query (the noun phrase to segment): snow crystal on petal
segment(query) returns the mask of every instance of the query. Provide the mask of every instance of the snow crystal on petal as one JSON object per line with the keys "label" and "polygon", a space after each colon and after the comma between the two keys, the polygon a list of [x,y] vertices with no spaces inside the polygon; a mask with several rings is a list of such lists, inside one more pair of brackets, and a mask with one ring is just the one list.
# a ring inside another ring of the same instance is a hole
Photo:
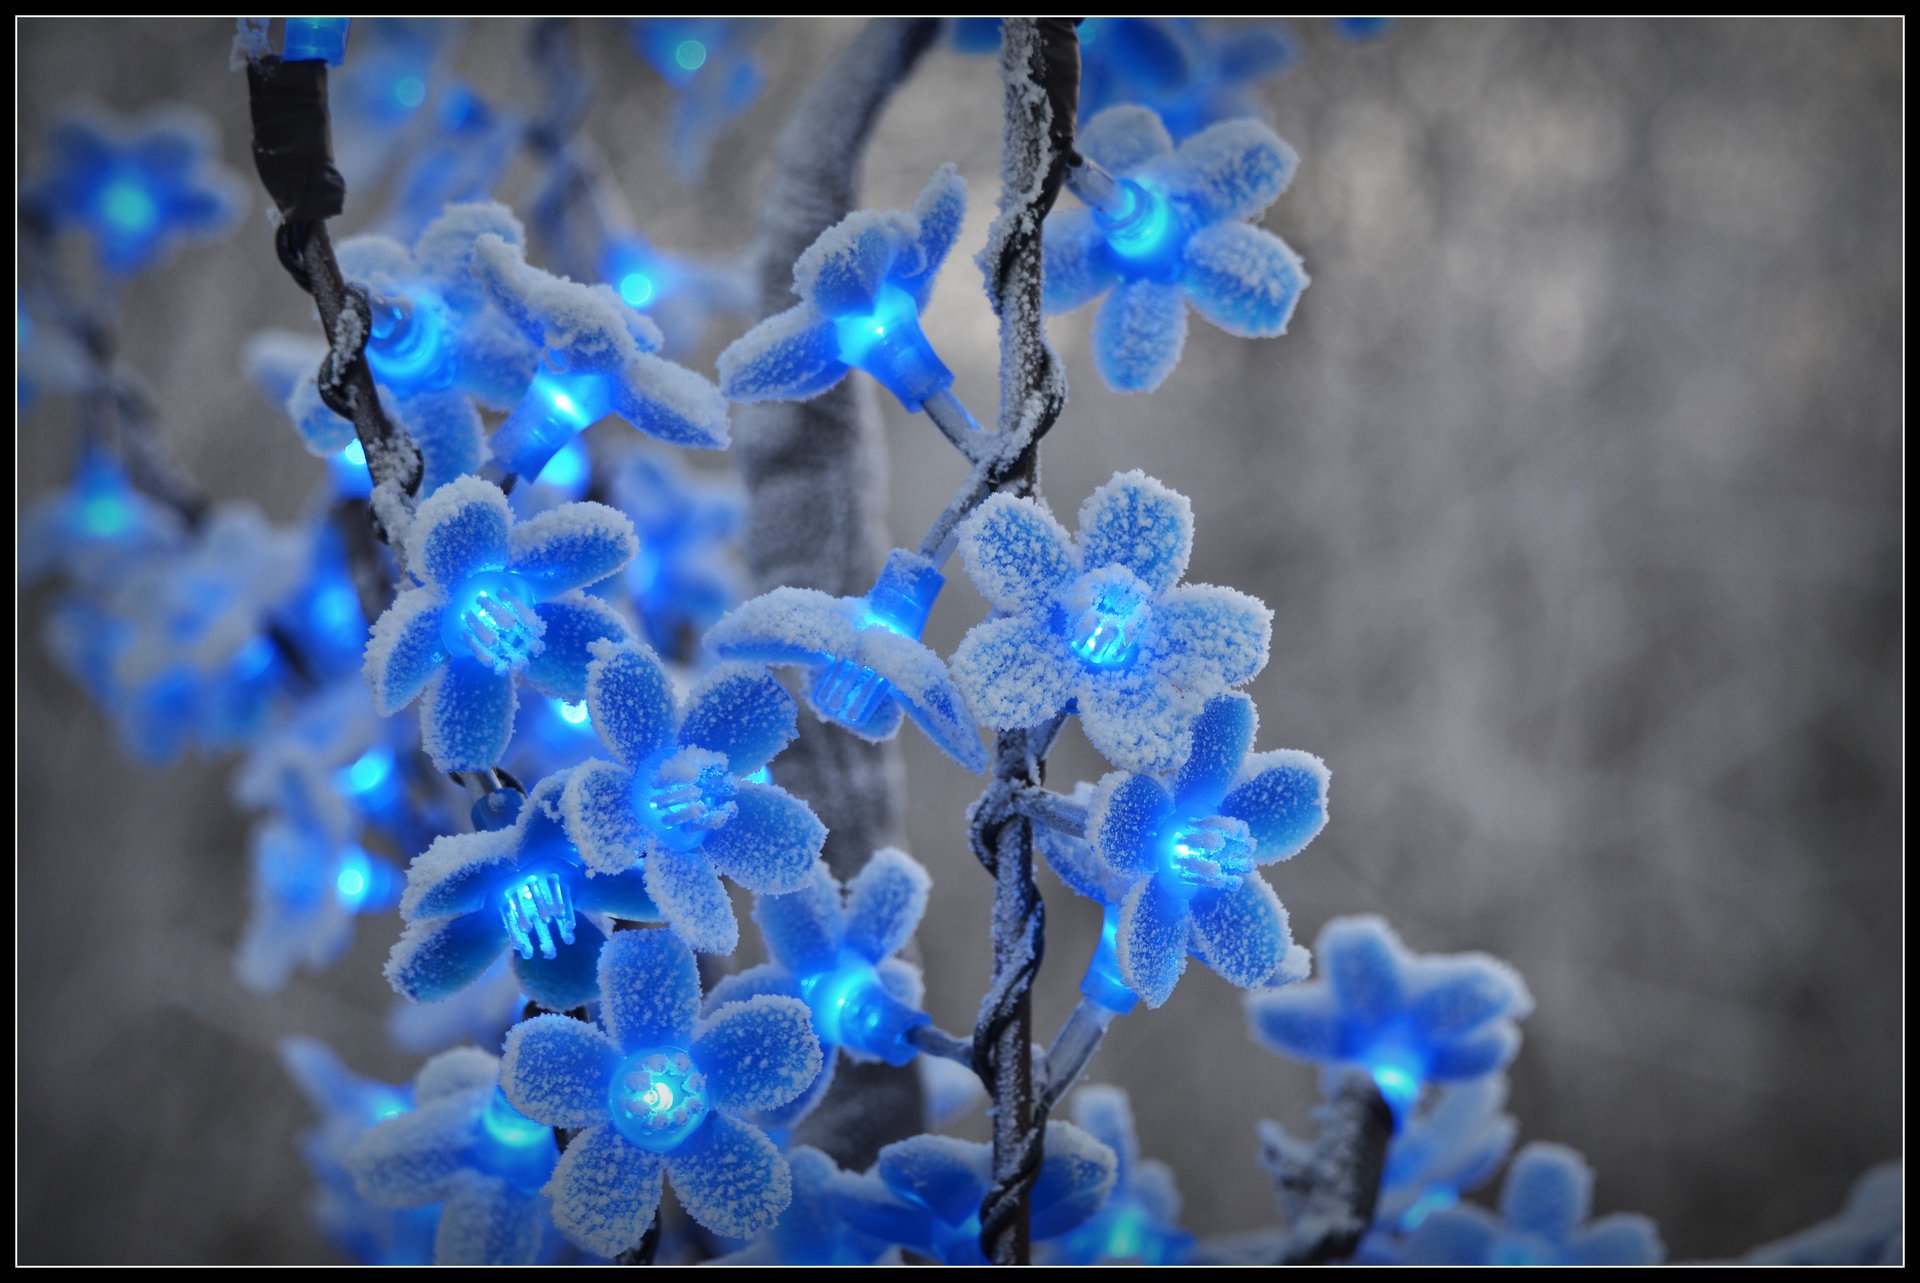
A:
{"label": "snow crystal on petal", "polygon": [[909,215],[896,211],[853,211],[821,234],[794,263],[794,292],[810,301],[829,317],[871,310],[882,285],[899,254],[916,241],[918,226]]}
{"label": "snow crystal on petal", "polygon": [[1275,893],[1258,874],[1249,874],[1234,888],[1194,897],[1191,942],[1194,952],[1213,971],[1232,984],[1246,989],[1264,986],[1280,965],[1290,945],[1287,913]]}
{"label": "snow crystal on petal", "polygon": [[792,1177],[786,1160],[762,1130],[723,1114],[714,1114],[703,1128],[666,1159],[675,1193],[691,1218],[710,1231],[728,1237],[748,1237],[774,1223],[792,1200]]}
{"label": "snow crystal on petal", "polygon": [[1139,470],[1118,473],[1091,494],[1080,509],[1078,542],[1082,563],[1089,571],[1112,563],[1126,567],[1157,595],[1167,591],[1184,576],[1193,541],[1193,515],[1188,499]]}
{"label": "snow crystal on petal", "polygon": [[1121,174],[1173,151],[1173,141],[1158,114],[1147,107],[1132,105],[1120,105],[1101,111],[1080,127],[1075,142],[1079,150],[1112,173]]}
{"label": "snow crystal on petal", "polygon": [[1095,367],[1110,388],[1123,393],[1151,391],[1159,387],[1176,367],[1186,339],[1188,305],[1182,292],[1174,285],[1150,280],[1132,280],[1118,284],[1097,311],[1092,338]]}
{"label": "snow crystal on petal", "polygon": [[840,358],[835,326],[816,306],[805,302],[766,319],[728,346],[717,359],[721,392],[731,401],[807,400],[837,385],[850,369]]}
{"label": "snow crystal on petal", "polygon": [[956,649],[951,662],[952,677],[974,715],[985,726],[1002,729],[1035,726],[1065,708],[1072,695],[1077,673],[1064,645],[1043,623],[1023,614],[985,621],[971,629]]}
{"label": "snow crystal on petal", "polygon": [[560,804],[567,836],[575,845],[584,864],[602,874],[621,874],[634,867],[644,849],[646,834],[634,805],[634,775],[630,769],[595,759],[581,764],[571,772]]}
{"label": "snow crystal on petal", "polygon": [[409,566],[426,581],[452,591],[476,570],[497,568],[505,564],[512,516],[503,491],[478,477],[467,476],[444,485],[420,505],[408,538]]}
{"label": "snow crystal on petal", "polygon": [[539,1015],[515,1025],[507,1034],[500,1069],[500,1086],[514,1107],[529,1118],[553,1127],[582,1128],[606,1119],[611,1078],[620,1059],[619,1048],[597,1027],[562,1015]]}
{"label": "snow crystal on petal", "polygon": [[909,940],[926,910],[932,879],[924,867],[908,853],[892,848],[884,848],[873,853],[866,864],[847,886],[845,944],[874,963],[899,950]]}
{"label": "snow crystal on petal", "polygon": [[596,642],[588,651],[595,657],[588,668],[586,693],[592,721],[603,742],[628,766],[637,766],[673,742],[678,717],[671,683],[653,650],[641,643]]}
{"label": "snow crystal on petal", "polygon": [[1083,209],[1059,209],[1048,217],[1043,229],[1043,308],[1050,314],[1073,310],[1095,299],[1118,279],[1105,248],[1105,242],[1090,211]]}
{"label": "snow crystal on petal", "polygon": [[504,928],[496,916],[474,913],[456,917],[426,920],[409,924],[391,950],[384,974],[395,991],[419,1002],[433,1002],[459,992],[485,972],[507,944]]}
{"label": "snow crystal on petal", "polygon": [[1222,687],[1240,685],[1256,675],[1267,661],[1272,628],[1272,612],[1261,601],[1234,589],[1204,584],[1189,584],[1172,588],[1155,608],[1156,639],[1153,649],[1185,686],[1212,694]]}
{"label": "snow crystal on petal", "polygon": [[1243,770],[1249,777],[1232,789],[1220,805],[1222,814],[1245,820],[1256,843],[1256,862],[1263,864],[1292,857],[1326,826],[1330,773],[1322,760],[1299,750],[1280,750],[1250,755]]}
{"label": "snow crystal on petal", "polygon": [[734,798],[738,811],[734,818],[708,836],[703,846],[704,855],[720,872],[752,890],[776,894],[798,889],[807,881],[824,842],[827,831],[807,805],[774,786],[741,781]]}
{"label": "snow crystal on petal", "polygon": [[562,1154],[544,1191],[552,1200],[551,1213],[555,1226],[575,1245],[608,1259],[638,1245],[654,1217],[662,1192],[663,1159],[628,1142],[612,1125],[602,1122],[576,1135]]}
{"label": "snow crystal on petal", "polygon": [[417,697],[438,671],[445,659],[441,638],[441,619],[446,600],[440,589],[423,587],[402,592],[373,625],[365,651],[365,670],[376,714],[389,717]]}
{"label": "snow crystal on petal", "polygon": [[1145,879],[1132,890],[1122,904],[1117,936],[1117,956],[1126,983],[1152,1007],[1160,1007],[1170,996],[1186,964],[1190,920],[1186,904],[1161,888],[1159,879]]}
{"label": "snow crystal on petal", "polygon": [[1255,219],[1286,190],[1298,165],[1298,154],[1263,122],[1246,118],[1216,123],[1183,142],[1169,162],[1160,162],[1168,174],[1170,195],[1194,208],[1206,222]]}
{"label": "snow crystal on petal", "polygon": [[552,696],[569,702],[585,698],[587,691],[587,674],[596,646],[624,643],[628,637],[627,625],[617,609],[606,601],[576,589],[533,606],[533,613],[544,625],[542,650],[529,661],[525,675],[530,684]]}
{"label": "snow crystal on petal", "polygon": [[731,955],[738,943],[738,926],[727,891],[713,865],[702,851],[682,852],[655,846],[644,860],[645,889],[668,920],[673,932],[698,952]]}
{"label": "snow crystal on petal", "polygon": [[422,745],[439,771],[488,770],[501,758],[511,738],[518,698],[514,680],[469,658],[459,657],[444,665],[426,689],[422,712]]}
{"label": "snow crystal on petal", "polygon": [[1249,338],[1269,338],[1284,334],[1304,288],[1310,283],[1300,257],[1281,239],[1261,229],[1238,222],[1220,224],[1200,230],[1187,243],[1181,283],[1194,307],[1209,321],[1229,334]]}
{"label": "snow crystal on petal", "polygon": [[696,1063],[709,1080],[716,1108],[734,1111],[770,1110],[790,1102],[810,1085],[821,1069],[822,1055],[807,1006],[793,997],[763,994],[719,1007],[697,1028],[691,1052]]}
{"label": "snow crystal on petal", "polygon": [[415,857],[407,871],[407,886],[400,899],[399,912],[408,921],[466,913],[480,907],[487,880],[515,860],[518,838],[512,829],[447,835],[436,838],[426,851]]}
{"label": "snow crystal on petal", "polygon": [[840,888],[823,864],[816,864],[805,884],[789,894],[757,896],[753,914],[774,960],[796,975],[812,974],[832,967],[836,961],[843,928],[843,914]]}
{"label": "snow crystal on petal", "polygon": [[596,583],[623,568],[639,549],[631,519],[617,509],[599,503],[581,501],[551,509],[515,526],[508,537],[508,566],[534,583],[543,597]]}
{"label": "snow crystal on petal", "polygon": [[792,697],[764,667],[742,664],[723,664],[710,671],[689,695],[687,714],[679,735],[681,743],[720,752],[727,757],[729,770],[736,775],[752,774],[776,756],[797,735],[797,706]]}
{"label": "snow crystal on petal", "polygon": [[992,605],[1011,614],[1044,611],[1071,582],[1080,568],[1070,536],[1053,516],[1033,500],[999,493],[989,496],[960,527],[957,544],[969,576]]}

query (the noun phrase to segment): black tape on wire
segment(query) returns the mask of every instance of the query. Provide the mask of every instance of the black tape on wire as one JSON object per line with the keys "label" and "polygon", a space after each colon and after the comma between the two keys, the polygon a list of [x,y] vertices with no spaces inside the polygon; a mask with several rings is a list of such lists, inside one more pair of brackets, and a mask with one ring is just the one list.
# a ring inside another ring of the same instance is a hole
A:
{"label": "black tape on wire", "polygon": [[327,67],[321,60],[288,62],[269,56],[249,65],[248,70],[253,135],[252,148],[255,167],[283,219],[275,243],[283,265],[309,293],[312,284],[301,255],[309,225],[339,215],[344,209],[345,181],[332,160]]}

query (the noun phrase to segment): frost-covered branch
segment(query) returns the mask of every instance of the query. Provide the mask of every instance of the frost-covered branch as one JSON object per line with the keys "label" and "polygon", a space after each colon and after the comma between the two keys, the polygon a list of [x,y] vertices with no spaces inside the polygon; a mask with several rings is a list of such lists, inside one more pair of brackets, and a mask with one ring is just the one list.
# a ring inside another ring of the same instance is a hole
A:
{"label": "frost-covered branch", "polygon": [[319,393],[329,409],[352,422],[374,484],[373,517],[382,536],[399,553],[396,531],[404,525],[420,482],[422,459],[407,435],[385,415],[365,353],[371,325],[370,307],[364,292],[348,284],[340,268],[325,222],[344,209],[345,184],[332,162],[327,66],[322,60],[288,62],[267,54],[247,62],[255,165],[280,218],[275,243],[282,265],[314,300],[330,347],[318,377]]}
{"label": "frost-covered branch", "polygon": [[[1042,306],[1041,228],[1069,159],[1078,73],[1078,48],[1071,20],[1008,18],[1003,21],[1002,70],[1005,118],[1000,207],[979,261],[1001,331],[1000,450],[976,471],[950,511],[969,510],[994,489],[1030,494],[1038,485],[1038,443],[1065,405],[1065,381],[1046,339]],[[992,1174],[980,1212],[982,1251],[996,1264],[1025,1264],[1031,1245],[1031,1192],[1043,1160],[1045,1109],[1036,1105],[1030,991],[1044,952],[1044,906],[1033,876],[1033,823],[1012,804],[1015,792],[1041,784],[1044,752],[1053,735],[1023,729],[1001,732],[996,741],[994,780],[973,811],[974,853],[994,875],[994,973],[989,991],[983,999],[973,1041],[976,1058],[992,1098]]]}
{"label": "frost-covered branch", "polygon": [[1277,1146],[1270,1140],[1261,1157],[1272,1176],[1290,1227],[1273,1265],[1317,1264],[1349,1257],[1371,1226],[1388,1148],[1394,1133],[1393,1113],[1370,1075],[1360,1070],[1347,1070],[1317,1112],[1321,1125],[1320,1137],[1311,1145]]}

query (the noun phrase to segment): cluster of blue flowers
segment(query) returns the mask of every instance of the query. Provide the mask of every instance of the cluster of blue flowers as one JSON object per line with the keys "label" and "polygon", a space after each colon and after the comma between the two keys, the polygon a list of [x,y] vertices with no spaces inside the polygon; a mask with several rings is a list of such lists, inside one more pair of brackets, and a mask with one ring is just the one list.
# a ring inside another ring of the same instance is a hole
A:
{"label": "cluster of blue flowers", "polygon": [[[991,451],[920,325],[966,212],[964,184],[942,167],[907,211],[855,212],[827,230],[793,265],[796,305],[756,324],[717,358],[717,383],[664,357],[710,316],[741,304],[737,277],[696,271],[617,223],[564,260],[598,263],[601,279],[579,283],[529,263],[527,231],[491,190],[531,128],[449,77],[457,30],[427,21],[358,22],[346,57],[344,20],[296,19],[286,53],[337,64],[333,123],[351,174],[389,174],[397,199],[381,233],[342,242],[340,268],[367,301],[365,353],[388,417],[422,456],[417,496],[374,487],[356,428],[325,405],[315,378],[327,343],[272,333],[249,345],[247,372],[330,470],[313,518],[283,530],[244,506],[186,510],[133,484],[124,443],[89,439],[69,484],[24,521],[22,573],[64,584],[50,630],[55,653],[141,757],[164,761],[188,746],[246,751],[234,793],[259,816],[239,978],[266,991],[341,957],[360,915],[396,910],[394,1040],[431,1058],[405,1086],[360,1079],[317,1043],[290,1041],[282,1055],[321,1119],[305,1144],[321,1227],[344,1254],[373,1263],[555,1263],[615,1260],[647,1243],[668,1186],[707,1256],[738,1264],[979,1263],[990,1148],[930,1132],[893,1141],[860,1171],[792,1138],[832,1089],[839,1060],[905,1066],[965,1045],[934,1028],[909,948],[934,882],[919,860],[884,848],[844,883],[821,860],[827,828],[775,779],[801,709],[864,740],[889,740],[910,720],[962,770],[988,768],[982,731],[1051,731],[1073,718],[1112,770],[1073,789],[1018,798],[1054,871],[1104,914],[1081,993],[1095,1025],[1169,1001],[1190,959],[1243,991],[1254,1039],[1282,1055],[1370,1075],[1394,1117],[1378,1211],[1357,1259],[1385,1263],[1649,1263],[1663,1248],[1642,1217],[1590,1217],[1591,1173],[1571,1150],[1516,1142],[1503,1081],[1532,1000],[1512,969],[1484,955],[1416,957],[1376,918],[1328,922],[1311,953],[1296,943],[1271,876],[1328,822],[1329,769],[1306,751],[1259,749],[1250,684],[1267,662],[1272,612],[1234,589],[1184,582],[1196,535],[1189,500],[1141,472],[1119,472],[1084,501],[1071,533],[1039,497],[975,496],[945,543],[894,551],[864,595],[779,586],[749,599],[733,555],[746,507],[737,489],[595,425],[612,418],[669,447],[725,449],[731,402],[807,400],[860,373],[941,420],[977,463]],[[1086,76],[1079,147],[1103,178],[1044,225],[1047,309],[1093,302],[1096,367],[1124,392],[1160,386],[1179,359],[1189,306],[1234,336],[1281,334],[1307,281],[1296,254],[1255,222],[1291,181],[1297,158],[1264,121],[1252,88],[1294,57],[1279,28],[1177,19],[1091,18],[1079,27]],[[230,220],[239,203],[204,131],[169,117],[134,126],[70,125],[28,203],[34,218],[89,238],[104,272],[123,278]],[[1127,1095],[1096,1084],[1067,1097],[1073,1121],[1049,1121],[1029,1207],[1038,1260],[1061,1264],[1202,1260],[1169,1168],[1141,1154]],[[753,23],[654,17],[633,22],[634,44],[680,97],[671,145],[689,176],[759,91]],[[945,658],[923,641],[952,550],[991,610]],[[1861,1260],[1887,1252],[1882,1194],[1844,1224],[1778,1252]],[[766,961],[726,972],[741,943],[734,899],[749,896]],[[1303,1143],[1267,1124],[1268,1165],[1296,1168]],[[1459,1201],[1508,1165],[1497,1216]],[[352,549],[371,505],[393,545]],[[773,670],[799,671],[799,701]]]}

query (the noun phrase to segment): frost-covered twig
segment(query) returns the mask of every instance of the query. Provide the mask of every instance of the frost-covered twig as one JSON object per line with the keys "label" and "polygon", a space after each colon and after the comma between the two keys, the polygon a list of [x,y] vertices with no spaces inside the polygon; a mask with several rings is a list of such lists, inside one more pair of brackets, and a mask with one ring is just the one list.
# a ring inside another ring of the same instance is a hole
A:
{"label": "frost-covered twig", "polygon": [[340,269],[325,222],[344,208],[345,184],[332,163],[326,63],[319,61],[284,62],[270,55],[249,61],[247,68],[256,168],[276,206],[279,222],[275,244],[283,266],[314,299],[330,347],[318,377],[319,394],[330,409],[353,423],[374,484],[373,517],[382,538],[400,554],[399,541],[421,478],[421,458],[409,437],[386,416],[364,353],[372,317],[364,292],[348,284]]}
{"label": "frost-covered twig", "polygon": [[[1077,44],[1071,20],[1007,18],[1003,22],[1002,70],[1005,118],[1001,205],[979,261],[1001,329],[1000,449],[970,480],[1025,495],[1038,487],[1038,443],[1065,405],[1065,381],[1046,339],[1041,299],[1041,228],[1069,158],[1078,72]],[[1002,732],[995,743],[994,780],[973,811],[974,853],[995,876],[993,981],[982,1003],[973,1041],[976,1058],[992,1098],[992,1174],[981,1210],[981,1250],[996,1264],[1027,1264],[1031,1242],[1030,1195],[1042,1163],[1045,1109],[1036,1103],[1030,991],[1044,952],[1044,908],[1033,874],[1032,822],[1012,804],[1018,790],[1039,786],[1052,734],[1022,729]],[[968,508],[981,501],[964,491],[954,506]]]}
{"label": "frost-covered twig", "polygon": [[1311,1145],[1275,1146],[1270,1139],[1261,1160],[1272,1176],[1290,1227],[1273,1264],[1318,1264],[1351,1256],[1372,1223],[1387,1152],[1393,1136],[1393,1113],[1370,1075],[1358,1070],[1345,1071],[1317,1113],[1321,1126],[1320,1137]]}

